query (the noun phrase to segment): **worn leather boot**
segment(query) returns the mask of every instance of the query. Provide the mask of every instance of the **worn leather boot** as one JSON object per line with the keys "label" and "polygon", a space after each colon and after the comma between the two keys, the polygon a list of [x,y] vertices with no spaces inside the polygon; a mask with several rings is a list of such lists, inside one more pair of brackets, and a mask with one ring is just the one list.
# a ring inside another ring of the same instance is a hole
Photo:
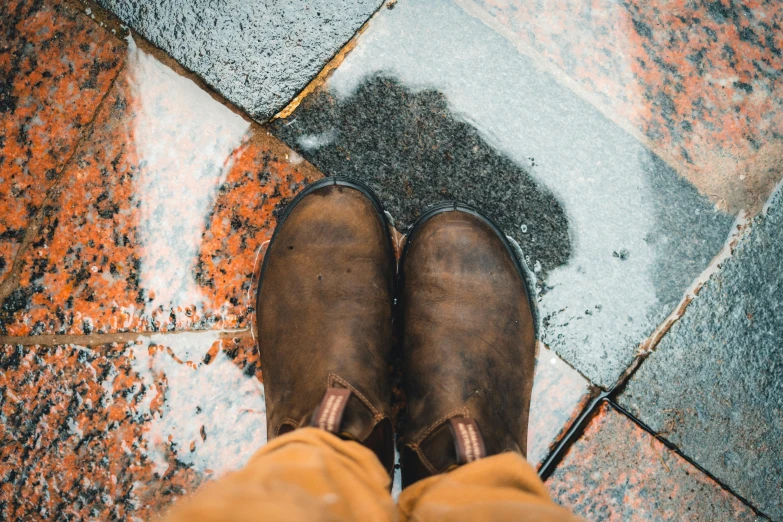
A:
{"label": "worn leather boot", "polygon": [[395,261],[384,211],[370,189],[360,183],[338,178],[326,178],[308,186],[291,203],[279,222],[265,256],[259,286],[257,309],[260,358],[265,388],[269,440],[303,426],[316,426],[348,440],[357,441],[374,451],[390,474],[393,466],[394,448],[390,409],[389,362],[392,338],[392,315]]}
{"label": "worn leather boot", "polygon": [[507,239],[489,219],[468,206],[449,204],[430,209],[416,224],[409,235],[400,262],[401,281],[400,292],[401,334],[403,345],[403,378],[408,400],[405,420],[401,428],[401,459],[403,487],[434,474],[441,473],[483,457],[509,451],[526,454],[528,413],[534,372],[536,343],[534,308],[528,294],[526,276]]}

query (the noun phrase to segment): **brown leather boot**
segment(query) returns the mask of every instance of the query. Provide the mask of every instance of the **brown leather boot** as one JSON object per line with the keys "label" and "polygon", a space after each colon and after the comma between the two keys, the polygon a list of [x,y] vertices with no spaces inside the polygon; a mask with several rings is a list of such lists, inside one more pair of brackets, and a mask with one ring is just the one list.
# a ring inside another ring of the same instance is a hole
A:
{"label": "brown leather boot", "polygon": [[369,188],[357,182],[336,178],[326,178],[310,185],[293,200],[279,222],[265,256],[259,286],[257,309],[260,358],[265,388],[269,440],[302,426],[316,426],[349,440],[355,440],[372,449],[390,473],[393,467],[394,451],[390,411],[389,360],[391,351],[393,288],[395,261],[385,215],[379,202]]}
{"label": "brown leather boot", "polygon": [[526,454],[528,416],[535,360],[536,340],[534,306],[529,299],[526,275],[506,238],[491,221],[470,207],[452,203],[429,210],[415,225],[409,235],[400,262],[401,281],[400,292],[401,334],[403,345],[403,378],[408,400],[406,418],[401,427],[402,450],[401,457],[403,487],[434,474],[441,473],[483,457],[509,451]]}

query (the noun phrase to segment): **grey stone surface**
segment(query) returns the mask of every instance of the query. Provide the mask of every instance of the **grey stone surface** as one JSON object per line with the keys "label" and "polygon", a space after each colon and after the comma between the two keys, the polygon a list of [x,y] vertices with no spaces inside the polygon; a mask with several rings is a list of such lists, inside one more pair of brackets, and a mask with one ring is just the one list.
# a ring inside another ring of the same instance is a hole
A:
{"label": "grey stone surface", "polygon": [[243,0],[97,0],[100,4],[114,12],[127,24],[202,78],[225,97],[258,120],[266,120],[285,106],[320,70],[353,35],[381,4],[381,0],[267,0],[250,2]]}
{"label": "grey stone surface", "polygon": [[509,42],[447,0],[400,2],[373,19],[353,50],[321,91],[307,98],[287,120],[274,122],[273,131],[324,173],[362,178],[376,190],[402,230],[428,206],[444,199],[458,199],[484,209],[520,244],[537,276],[544,342],[599,386],[610,387],[631,362],[635,349],[675,307],[688,287],[725,243],[733,218],[714,209],[709,201],[640,143],[516,51]]}
{"label": "grey stone surface", "polygon": [[682,449],[685,453],[775,520],[783,520],[783,198],[779,190],[765,215],[753,221],[751,231],[738,246],[733,255],[711,279],[650,357],[642,365],[620,397],[621,404]]}

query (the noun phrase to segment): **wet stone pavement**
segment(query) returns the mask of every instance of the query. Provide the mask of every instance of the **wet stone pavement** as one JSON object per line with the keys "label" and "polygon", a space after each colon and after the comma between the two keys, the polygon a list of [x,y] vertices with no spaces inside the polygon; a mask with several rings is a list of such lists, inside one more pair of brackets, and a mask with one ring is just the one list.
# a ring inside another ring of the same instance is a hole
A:
{"label": "wet stone pavement", "polygon": [[561,2],[557,8],[547,3],[483,0],[296,2],[241,3],[44,0],[9,0],[0,11],[0,518],[11,520],[150,519],[212,479],[241,466],[266,440],[264,392],[253,327],[258,270],[281,209],[310,181],[335,174],[362,179],[376,190],[401,233],[431,204],[456,199],[481,208],[516,242],[535,277],[542,332],[531,409],[528,459],[540,468],[553,498],[589,520],[783,520],[783,402],[782,248],[783,106],[781,64],[783,11],[777,2]]}
{"label": "wet stone pavement", "polygon": [[201,1],[195,2],[124,0],[98,0],[101,5],[115,12],[127,24],[190,70],[198,74],[228,100],[256,119],[267,119],[285,107],[347,42],[380,5],[381,0],[290,0],[283,2],[266,2],[261,9],[257,3],[234,0],[217,3]]}

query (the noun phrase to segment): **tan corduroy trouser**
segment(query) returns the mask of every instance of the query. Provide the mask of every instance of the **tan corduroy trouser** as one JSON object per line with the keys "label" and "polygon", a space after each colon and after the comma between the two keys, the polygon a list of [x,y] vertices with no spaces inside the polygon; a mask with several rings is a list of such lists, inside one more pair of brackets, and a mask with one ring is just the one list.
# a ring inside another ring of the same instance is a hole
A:
{"label": "tan corduroy trouser", "polygon": [[479,460],[446,473],[421,480],[403,491],[396,506],[389,493],[390,479],[373,452],[355,442],[346,441],[317,428],[304,428],[276,438],[257,452],[245,467],[206,486],[190,498],[181,500],[168,516],[168,522],[245,521],[408,521],[574,521],[578,519],[551,501],[544,486],[531,466],[520,455],[508,453]]}

